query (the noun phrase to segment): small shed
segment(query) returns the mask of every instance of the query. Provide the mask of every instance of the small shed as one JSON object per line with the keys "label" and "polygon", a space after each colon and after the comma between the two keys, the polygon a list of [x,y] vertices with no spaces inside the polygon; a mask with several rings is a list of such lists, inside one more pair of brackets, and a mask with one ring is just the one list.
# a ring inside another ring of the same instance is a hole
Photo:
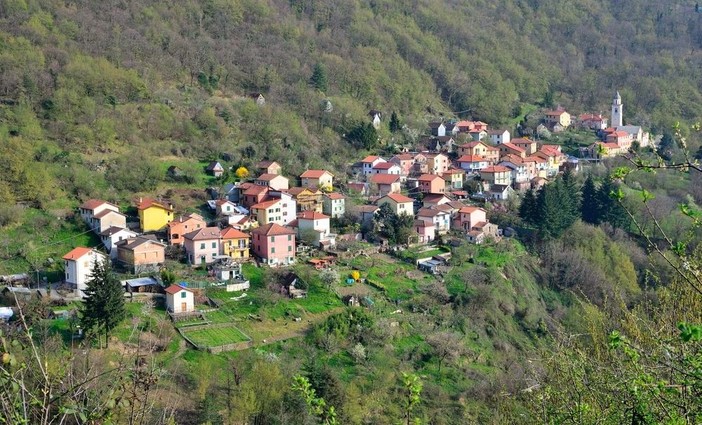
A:
{"label": "small shed", "polygon": [[222,176],[225,170],[223,166],[217,161],[213,161],[209,163],[209,164],[206,168],[207,173],[216,177],[218,177]]}
{"label": "small shed", "polygon": [[167,310],[172,313],[190,313],[195,311],[194,302],[194,292],[179,284],[173,284],[165,289]]}
{"label": "small shed", "polygon": [[162,286],[156,278],[152,277],[143,277],[139,278],[129,279],[121,281],[122,284],[126,292],[130,293],[162,293],[163,291]]}

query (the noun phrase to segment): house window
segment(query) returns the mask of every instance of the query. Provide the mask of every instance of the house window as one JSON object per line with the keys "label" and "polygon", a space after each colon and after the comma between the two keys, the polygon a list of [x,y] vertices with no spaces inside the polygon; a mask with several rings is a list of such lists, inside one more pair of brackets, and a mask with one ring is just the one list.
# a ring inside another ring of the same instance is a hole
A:
{"label": "house window", "polygon": [[275,252],[275,247],[272,247],[271,250],[271,254],[274,254]]}
{"label": "house window", "polygon": [[272,243],[276,242],[275,241],[275,237],[273,236],[271,236],[270,241]]}
{"label": "house window", "polygon": [[292,251],[292,247],[290,246],[288,246],[288,252],[291,252]]}
{"label": "house window", "polygon": [[216,248],[216,242],[212,242],[212,248]]}
{"label": "house window", "polygon": [[186,291],[181,291],[181,298],[183,299],[187,297],[187,295]]}
{"label": "house window", "polygon": [[291,241],[292,239],[292,235],[288,235],[288,241]]}
{"label": "house window", "polygon": [[200,249],[205,249],[205,243],[201,243],[200,245]]}

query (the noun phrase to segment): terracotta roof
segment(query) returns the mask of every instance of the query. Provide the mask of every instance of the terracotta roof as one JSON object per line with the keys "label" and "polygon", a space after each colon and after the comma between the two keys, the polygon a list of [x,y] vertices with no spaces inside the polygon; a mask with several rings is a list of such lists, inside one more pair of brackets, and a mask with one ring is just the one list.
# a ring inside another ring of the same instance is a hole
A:
{"label": "terracotta roof", "polygon": [[122,249],[132,250],[137,247],[147,243],[153,243],[161,246],[165,248],[166,245],[162,243],[157,240],[156,236],[152,235],[144,235],[131,238],[125,239],[118,242],[115,245]]}
{"label": "terracotta roof", "polygon": [[477,223],[472,227],[474,228],[481,229],[487,225],[487,222],[483,221]]}
{"label": "terracotta roof", "polygon": [[431,207],[425,207],[418,210],[417,215],[419,217],[434,217],[438,215],[443,213],[447,213],[447,212],[440,209],[435,208]]}
{"label": "terracotta roof", "polygon": [[422,174],[418,179],[418,181],[424,181],[429,182],[439,179],[443,180],[440,176],[432,174]]}
{"label": "terracotta roof", "polygon": [[431,203],[436,202],[444,198],[448,199],[449,198],[442,194],[428,194],[424,196],[423,201],[423,202],[427,202]]}
{"label": "terracotta roof", "polygon": [[117,207],[116,206],[108,202],[101,200],[94,199],[90,199],[81,205],[80,208],[84,209],[93,210],[98,207],[104,204],[106,204]]}
{"label": "terracotta roof", "polygon": [[299,176],[302,178],[318,178],[322,177],[325,173],[333,176],[333,174],[325,170],[308,170]]}
{"label": "terracotta roof", "polygon": [[534,155],[524,158],[525,161],[529,160],[537,163],[543,163],[548,162],[547,160],[541,157],[536,155]]}
{"label": "terracotta roof", "polygon": [[498,166],[492,166],[485,168],[481,170],[481,173],[491,173],[504,172],[508,172],[511,170],[505,166],[501,166],[497,165]]}
{"label": "terracotta roof", "polygon": [[256,164],[256,168],[267,168],[274,164],[275,164],[279,166],[281,165],[274,161],[262,160],[264,161],[261,161]]}
{"label": "terracotta roof", "polygon": [[393,167],[397,167],[397,165],[391,162],[379,162],[372,168],[375,169],[385,169],[385,170],[389,169]]}
{"label": "terracotta roof", "polygon": [[269,182],[276,178],[283,178],[287,180],[288,179],[283,176],[277,174],[265,173],[256,178],[256,180],[265,181]]}
{"label": "terracotta roof", "polygon": [[607,148],[612,149],[618,149],[619,147],[620,146],[616,143],[603,143],[602,145]]}
{"label": "terracotta roof", "polygon": [[457,162],[469,162],[471,163],[476,162],[485,162],[488,160],[487,159],[481,156],[477,155],[464,155],[459,158],[458,158]]}
{"label": "terracotta roof", "polygon": [[165,292],[169,294],[174,295],[179,292],[181,291],[194,292],[189,289],[176,284],[171,284],[171,285],[166,288],[165,287]]}
{"label": "terracotta roof", "polygon": [[82,247],[76,247],[62,257],[65,260],[77,260],[94,250],[92,248]]}
{"label": "terracotta roof", "polygon": [[269,191],[269,187],[267,186],[263,186],[253,185],[249,187],[242,193],[245,195],[257,195],[268,192]]}
{"label": "terracotta roof", "polygon": [[460,169],[449,169],[442,174],[444,175],[461,174],[465,174],[465,170]]}
{"label": "terracotta roof", "polygon": [[371,163],[379,159],[383,160],[382,159],[382,158],[378,156],[369,155],[362,160],[361,163]]}
{"label": "terracotta roof", "polygon": [[270,223],[263,226],[257,228],[251,231],[252,234],[258,234],[268,236],[286,235],[291,234],[296,234],[292,229],[287,228],[275,223]]}
{"label": "terracotta roof", "polygon": [[527,138],[513,138],[515,139],[510,139],[512,140],[508,143],[515,144],[531,144],[536,142],[532,140]]}
{"label": "terracotta roof", "polygon": [[229,203],[234,204],[234,203],[226,199],[219,199],[221,200],[217,200],[215,204],[218,206],[220,206]]}
{"label": "terracotta roof", "polygon": [[607,119],[600,114],[596,114],[598,115],[592,114],[583,114],[578,117],[582,121],[603,121]]}
{"label": "terracotta roof", "polygon": [[625,131],[616,131],[612,133],[613,136],[618,137],[624,137],[629,136],[629,133]]}
{"label": "terracotta roof", "polygon": [[469,214],[476,211],[481,210],[483,210],[481,208],[473,206],[463,206],[459,211],[459,213],[464,213]]}
{"label": "terracotta roof", "polygon": [[302,219],[305,220],[312,220],[329,219],[329,216],[323,214],[315,211],[305,211],[297,215],[298,220]]}
{"label": "terracotta roof", "polygon": [[558,109],[556,110],[549,110],[544,113],[547,116],[559,116],[567,112],[563,109]]}
{"label": "terracotta roof", "polygon": [[490,135],[501,135],[509,131],[505,129],[497,130],[492,129],[494,130],[489,130],[486,132]]}
{"label": "terracotta roof", "polygon": [[218,227],[206,227],[204,228],[198,229],[194,231],[184,234],[183,237],[194,241],[202,240],[206,240],[219,239],[221,232]]}
{"label": "terracotta roof", "polygon": [[117,211],[109,210],[105,210],[95,215],[94,214],[93,218],[100,219],[112,213],[120,215],[125,216],[125,215]]}
{"label": "terracotta roof", "polygon": [[198,214],[194,213],[191,213],[180,216],[173,221],[170,222],[166,225],[169,227],[173,227],[190,220],[204,221],[203,217]]}
{"label": "terracotta roof", "polygon": [[389,174],[375,174],[370,177],[370,182],[377,184],[390,184],[395,183],[400,181],[401,179],[399,175]]}
{"label": "terracotta roof", "polygon": [[403,153],[405,154],[399,154],[392,157],[390,161],[391,161],[394,159],[396,159],[402,161],[412,160],[414,159],[414,155],[407,153]]}
{"label": "terracotta roof", "polygon": [[506,154],[508,155],[504,155],[500,160],[502,162],[509,162],[515,165],[523,165],[524,159],[516,155],[512,154]]}
{"label": "terracotta roof", "polygon": [[270,200],[266,200],[251,206],[251,210],[256,209],[265,209],[273,205],[274,205],[280,201],[280,199],[274,199]]}
{"label": "terracotta roof", "polygon": [[228,227],[226,228],[221,230],[220,235],[222,239],[234,239],[249,238],[249,235],[239,230],[232,227]]}
{"label": "terracotta roof", "polygon": [[525,149],[521,148],[522,147],[517,146],[510,142],[506,143],[504,143],[500,146],[522,153],[525,153]]}
{"label": "terracotta roof", "polygon": [[332,200],[339,200],[347,198],[343,195],[337,192],[333,192],[331,193],[326,194],[323,196],[327,197]]}
{"label": "terracotta roof", "polygon": [[175,210],[171,207],[162,203],[155,201],[156,200],[145,198],[147,199],[143,199],[137,206],[137,209],[142,210],[154,207],[163,209],[167,211],[171,211]]}
{"label": "terracotta roof", "polygon": [[488,146],[483,143],[478,141],[473,141],[475,142],[471,142],[461,145],[460,144],[460,148],[465,149],[471,149],[479,145],[481,145]]}
{"label": "terracotta roof", "polygon": [[366,185],[365,183],[361,183],[357,182],[355,183],[348,183],[347,186],[350,189],[360,192],[366,189]]}
{"label": "terracotta roof", "polygon": [[386,195],[382,198],[380,199],[387,198],[388,198],[397,203],[402,203],[413,202],[413,199],[401,194],[400,194],[395,193]]}
{"label": "terracotta roof", "polygon": [[434,227],[434,226],[433,222],[430,222],[422,220],[414,220],[414,226],[417,227]]}
{"label": "terracotta roof", "polygon": [[362,205],[357,207],[358,211],[363,213],[364,212],[374,212],[379,209],[379,207],[375,205]]}

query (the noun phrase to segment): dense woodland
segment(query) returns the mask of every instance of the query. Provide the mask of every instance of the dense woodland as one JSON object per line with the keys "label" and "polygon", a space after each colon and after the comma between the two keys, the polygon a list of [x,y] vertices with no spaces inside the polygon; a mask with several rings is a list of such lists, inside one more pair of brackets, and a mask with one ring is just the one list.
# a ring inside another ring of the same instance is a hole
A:
{"label": "dense woodland", "polygon": [[[128,206],[139,194],[167,195],[174,183],[167,180],[164,169],[175,162],[197,188],[203,161],[218,159],[232,166],[248,166],[264,158],[279,161],[290,177],[311,166],[343,172],[353,158],[416,139],[431,119],[457,117],[484,120],[492,126],[513,128],[533,107],[562,105],[575,112],[607,112],[614,90],[621,91],[627,120],[641,124],[664,136],[659,151],[640,154],[655,167],[693,157],[700,143],[696,122],[702,115],[702,14],[693,2],[633,0],[361,1],[198,0],[182,1],[72,1],[0,0],[0,268],[5,274],[35,270],[69,238],[77,243],[89,243],[69,214],[82,201],[93,196]],[[376,424],[555,423],[694,423],[702,421],[701,312],[699,205],[702,201],[702,173],[692,168],[623,170],[632,163],[616,159],[559,180],[520,200],[490,207],[491,221],[516,228],[520,237],[494,246],[454,248],[451,273],[442,284],[419,282],[390,305],[372,310],[346,309],[314,325],[306,336],[262,348],[216,356],[192,350],[180,352],[171,323],[147,309],[127,311],[126,340],[121,349],[71,346],[41,320],[41,302],[26,306],[26,325],[3,330],[0,405],[8,423],[79,423]],[[383,124],[377,145],[361,137],[369,108],[396,114],[404,127],[393,132]],[[263,92],[267,104],[261,108],[246,96]],[[395,320],[386,314],[399,307],[406,313]]]}

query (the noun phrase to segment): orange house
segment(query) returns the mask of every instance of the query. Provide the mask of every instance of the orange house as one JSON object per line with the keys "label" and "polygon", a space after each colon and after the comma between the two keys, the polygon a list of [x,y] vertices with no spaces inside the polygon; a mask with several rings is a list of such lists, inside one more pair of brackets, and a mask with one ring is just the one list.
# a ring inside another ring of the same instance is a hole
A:
{"label": "orange house", "polygon": [[175,220],[169,223],[168,224],[168,242],[172,245],[179,245],[183,244],[183,235],[185,234],[201,228],[208,227],[202,216],[195,213],[191,213],[179,217]]}
{"label": "orange house", "polygon": [[431,193],[440,194],[445,192],[445,180],[438,175],[428,174],[424,174],[418,178],[419,188],[420,192],[426,194]]}

